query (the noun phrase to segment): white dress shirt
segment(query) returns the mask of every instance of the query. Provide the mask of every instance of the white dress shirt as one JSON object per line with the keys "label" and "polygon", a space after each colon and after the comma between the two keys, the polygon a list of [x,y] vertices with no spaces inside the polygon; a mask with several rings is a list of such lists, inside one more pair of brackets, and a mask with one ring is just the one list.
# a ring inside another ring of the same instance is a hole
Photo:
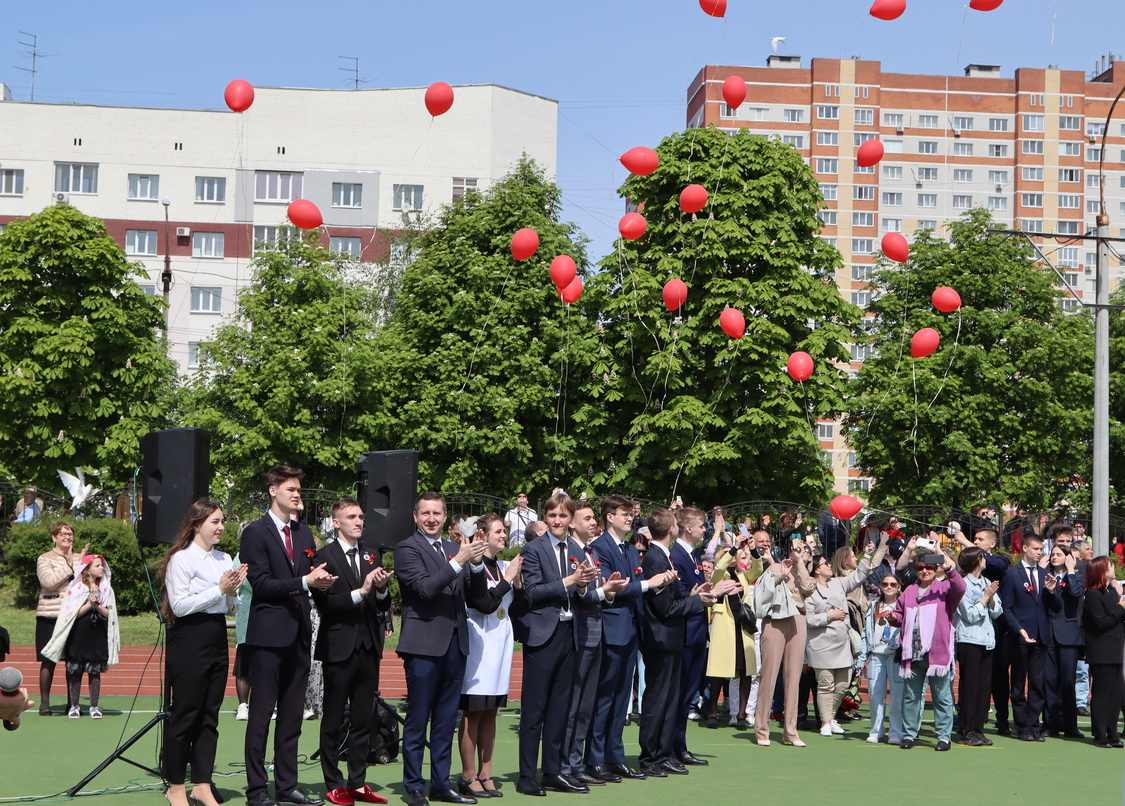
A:
{"label": "white dress shirt", "polygon": [[177,618],[196,613],[225,615],[234,611],[241,601],[238,596],[225,596],[220,592],[219,585],[222,574],[233,568],[230,556],[216,549],[205,551],[193,542],[184,549],[174,554],[169,561],[166,571],[165,582],[170,609]]}

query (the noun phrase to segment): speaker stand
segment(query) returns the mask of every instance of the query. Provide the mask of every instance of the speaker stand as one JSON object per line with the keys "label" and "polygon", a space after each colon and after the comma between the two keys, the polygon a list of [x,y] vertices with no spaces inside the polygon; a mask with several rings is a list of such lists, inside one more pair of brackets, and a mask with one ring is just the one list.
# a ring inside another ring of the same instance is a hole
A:
{"label": "speaker stand", "polygon": [[113,762],[117,760],[123,761],[149,773],[163,781],[163,773],[150,767],[125,757],[124,753],[151,730],[155,726],[167,720],[169,713],[165,711],[162,703],[161,709],[151,720],[76,784],[65,792],[67,796],[73,797]]}

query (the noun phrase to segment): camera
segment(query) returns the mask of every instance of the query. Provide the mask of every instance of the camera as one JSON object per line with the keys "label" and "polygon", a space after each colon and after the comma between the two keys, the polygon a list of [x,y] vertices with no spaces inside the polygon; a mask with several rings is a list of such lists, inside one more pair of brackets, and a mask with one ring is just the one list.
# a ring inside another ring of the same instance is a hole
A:
{"label": "camera", "polygon": [[961,524],[956,521],[950,521],[947,525],[946,529],[946,533],[950,536],[954,536],[957,532],[961,531]]}

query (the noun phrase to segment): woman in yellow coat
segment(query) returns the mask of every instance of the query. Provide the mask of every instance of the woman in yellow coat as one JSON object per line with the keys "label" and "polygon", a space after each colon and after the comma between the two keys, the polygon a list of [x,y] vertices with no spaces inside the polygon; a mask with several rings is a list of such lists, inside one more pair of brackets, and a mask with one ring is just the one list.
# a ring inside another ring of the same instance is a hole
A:
{"label": "woman in yellow coat", "polygon": [[715,717],[717,699],[725,681],[734,678],[738,679],[739,702],[737,712],[731,707],[732,714],[738,714],[737,728],[744,731],[747,727],[744,716],[751,691],[751,678],[757,673],[754,639],[756,627],[743,618],[742,610],[748,610],[752,600],[752,585],[763,572],[762,561],[745,545],[736,551],[726,548],[715,559],[715,567],[711,577],[712,584],[728,578],[740,582],[741,589],[718,600],[712,607],[712,615],[709,650],[705,674],[709,679],[710,700],[705,711],[709,718],[709,725]]}

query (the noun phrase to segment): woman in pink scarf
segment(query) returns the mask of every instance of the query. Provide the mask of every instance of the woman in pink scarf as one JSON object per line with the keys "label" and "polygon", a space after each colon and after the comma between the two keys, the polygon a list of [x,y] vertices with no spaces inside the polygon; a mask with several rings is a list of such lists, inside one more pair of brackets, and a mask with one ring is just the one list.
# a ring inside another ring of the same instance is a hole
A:
{"label": "woman in pink scarf", "polygon": [[936,581],[937,563],[926,561],[936,559],[935,555],[919,554],[914,559],[918,582],[907,587],[898,601],[893,619],[901,629],[901,659],[898,672],[904,680],[903,709],[903,725],[904,735],[900,748],[911,749],[920,731],[925,701],[925,687],[928,681],[933,702],[935,729],[938,741],[935,750],[949,751],[953,725],[954,699],[952,690],[954,650],[954,615],[967,586],[950,556],[944,556],[941,566],[945,569],[946,578]]}

